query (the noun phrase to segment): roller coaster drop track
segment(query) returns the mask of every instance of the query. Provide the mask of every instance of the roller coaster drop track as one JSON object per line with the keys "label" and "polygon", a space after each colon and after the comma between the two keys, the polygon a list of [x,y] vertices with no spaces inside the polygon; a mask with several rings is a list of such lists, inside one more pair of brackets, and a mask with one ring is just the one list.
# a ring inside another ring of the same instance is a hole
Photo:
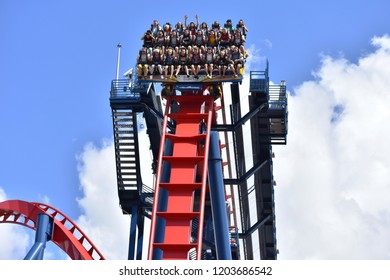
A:
{"label": "roller coaster drop track", "polygon": [[67,254],[71,259],[78,260],[104,260],[104,257],[91,241],[77,225],[61,212],[53,207],[42,203],[30,202],[19,200],[8,200],[0,203],[0,223],[8,223],[21,225],[29,228],[33,230],[37,230],[37,218],[39,214],[45,214],[49,216],[53,219],[53,228],[51,240]]}

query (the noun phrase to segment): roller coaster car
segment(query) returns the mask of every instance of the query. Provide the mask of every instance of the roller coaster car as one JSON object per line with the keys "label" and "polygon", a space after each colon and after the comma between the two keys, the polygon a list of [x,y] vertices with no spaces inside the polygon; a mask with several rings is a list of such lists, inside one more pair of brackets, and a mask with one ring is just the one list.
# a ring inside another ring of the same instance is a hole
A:
{"label": "roller coaster car", "polygon": [[222,76],[216,75],[211,78],[210,78],[206,75],[199,75],[196,79],[193,74],[188,77],[185,75],[178,75],[177,77],[167,78],[161,78],[161,75],[143,77],[138,80],[141,83],[159,82],[162,83],[192,83],[201,82],[199,83],[206,82],[242,82],[243,76],[241,75],[236,76],[228,74],[224,75],[226,76]]}

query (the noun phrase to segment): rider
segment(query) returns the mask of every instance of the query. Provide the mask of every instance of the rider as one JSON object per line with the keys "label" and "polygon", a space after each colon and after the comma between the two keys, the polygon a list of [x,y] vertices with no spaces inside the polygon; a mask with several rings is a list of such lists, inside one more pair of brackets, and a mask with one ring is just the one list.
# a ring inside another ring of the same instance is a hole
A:
{"label": "rider", "polygon": [[225,74],[226,70],[230,63],[230,60],[226,54],[226,50],[224,49],[223,48],[220,52],[220,53],[216,60],[217,62],[219,74],[221,76],[225,76]]}
{"label": "rider", "polygon": [[154,20],[153,23],[152,25],[151,23],[150,31],[152,32],[153,36],[157,36],[158,31],[163,30],[162,28],[159,24],[158,20]]}
{"label": "rider", "polygon": [[154,73],[154,69],[155,71],[156,67],[162,79],[164,77],[162,74],[162,65],[163,61],[162,58],[161,51],[159,48],[155,48],[153,52],[150,69],[150,70],[151,79]]}
{"label": "rider", "polygon": [[141,78],[146,77],[148,72],[148,67],[149,67],[148,63],[150,62],[151,58],[149,54],[147,52],[147,48],[143,46],[137,57],[137,69],[138,77]]}
{"label": "rider", "polygon": [[236,30],[238,29],[240,30],[242,35],[245,37],[246,37],[246,33],[249,31],[244,23],[242,19],[241,18],[236,26]]}
{"label": "rider", "polygon": [[174,73],[174,67],[177,61],[173,51],[173,49],[172,47],[168,47],[166,55],[164,57],[164,62],[166,66],[165,69],[165,78],[168,78],[169,73],[170,75],[171,80]]}
{"label": "rider", "polygon": [[190,56],[190,59],[191,69],[194,75],[194,78],[198,79],[198,75],[201,69],[201,64],[203,64],[203,57],[201,53],[199,51],[199,47],[194,45],[193,52]]}
{"label": "rider", "polygon": [[235,77],[237,77],[240,72],[241,68],[243,67],[244,59],[243,54],[242,54],[237,46],[232,46],[232,50],[233,50],[231,54],[231,62],[229,66]]}
{"label": "rider", "polygon": [[189,71],[188,66],[189,60],[186,48],[181,46],[179,54],[177,58],[177,67],[175,75],[176,78],[182,68],[185,70],[187,77],[189,77]]}
{"label": "rider", "polygon": [[228,19],[224,25],[224,28],[226,28],[230,34],[234,34],[234,27],[232,23],[232,20],[230,19]]}
{"label": "rider", "polygon": [[223,28],[221,32],[220,34],[219,32],[219,45],[226,48],[226,47],[231,45],[231,35],[226,28]]}
{"label": "rider", "polygon": [[155,39],[154,43],[154,47],[157,47],[161,49],[163,54],[164,52],[165,54],[165,50],[166,38],[163,31],[158,31],[158,34],[156,38]]}
{"label": "rider", "polygon": [[184,25],[186,29],[188,29],[190,31],[191,35],[195,35],[196,30],[198,29],[199,23],[198,19],[198,15],[194,16],[196,17],[196,25],[194,22],[190,22],[189,26],[188,24],[187,26],[187,21],[188,17],[189,16],[185,15]]}
{"label": "rider", "polygon": [[204,56],[205,65],[204,66],[206,74],[209,78],[212,78],[213,71],[214,67],[215,59],[215,55],[214,55],[212,47],[209,46],[205,55]]}
{"label": "rider", "polygon": [[153,36],[151,31],[149,30],[144,33],[144,34],[141,38],[142,41],[143,39],[143,47],[147,47],[146,48],[149,54],[153,53],[152,52],[152,49],[154,45],[155,38]]}

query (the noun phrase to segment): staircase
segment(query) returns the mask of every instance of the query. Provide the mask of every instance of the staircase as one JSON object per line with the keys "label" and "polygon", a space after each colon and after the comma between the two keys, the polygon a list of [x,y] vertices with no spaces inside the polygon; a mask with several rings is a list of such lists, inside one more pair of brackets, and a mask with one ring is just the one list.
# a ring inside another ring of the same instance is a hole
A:
{"label": "staircase", "polygon": [[[152,212],[151,229],[148,259],[155,259],[155,254],[157,250],[164,260],[187,260],[191,250],[191,255],[195,255],[199,261],[202,257],[202,243],[207,173],[207,164],[209,149],[209,142],[214,102],[212,96],[196,95],[168,96],[163,126],[163,134],[161,139],[153,208]],[[164,219],[163,238],[156,238],[156,233],[160,234],[162,229],[156,229],[157,219]],[[163,178],[161,170],[163,163],[170,165],[169,178]],[[165,155],[164,148],[168,139],[172,144],[172,155]],[[197,236],[192,236],[191,231],[194,219],[198,221]],[[173,101],[179,103],[179,109],[175,114],[169,110]],[[168,121],[174,121],[175,125],[175,131],[168,131]],[[161,200],[166,200],[166,209],[162,209],[158,205],[163,204]],[[167,196],[159,195],[167,192]]]}
{"label": "staircase", "polygon": [[128,214],[131,213],[131,203],[139,200],[139,196],[142,185],[140,173],[138,149],[137,126],[136,112],[130,109],[112,109],[113,117],[114,139],[118,189],[118,192],[123,212]]}

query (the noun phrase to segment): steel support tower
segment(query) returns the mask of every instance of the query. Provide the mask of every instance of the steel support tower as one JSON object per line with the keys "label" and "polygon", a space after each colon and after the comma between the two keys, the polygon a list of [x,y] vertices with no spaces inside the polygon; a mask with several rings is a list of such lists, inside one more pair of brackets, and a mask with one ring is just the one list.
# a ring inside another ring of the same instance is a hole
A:
{"label": "steel support tower", "polygon": [[[182,78],[175,81],[165,81],[159,78],[140,79],[135,75],[127,79],[114,79],[111,84],[110,103],[112,111],[119,200],[123,213],[131,215],[129,254],[129,259],[142,259],[144,250],[142,246],[145,229],[144,217],[151,219],[147,259],[277,259],[273,170],[272,165],[272,145],[286,144],[287,128],[287,103],[286,86],[284,80],[278,85],[269,85],[268,63],[264,71],[251,71],[248,103],[249,111],[244,114],[241,107],[240,86],[243,76],[235,77],[229,74],[225,77],[190,79]],[[152,171],[155,181],[155,186],[145,186],[141,179],[137,116],[143,113],[153,158]],[[253,166],[248,166],[244,151],[250,141]],[[243,135],[243,125],[250,120],[250,138]],[[159,82],[162,87],[161,95],[157,95],[155,88]],[[230,104],[226,104],[229,88],[223,85],[230,83]],[[227,121],[226,114],[229,109],[231,120]],[[165,101],[165,110],[161,104],[161,96]]]}

